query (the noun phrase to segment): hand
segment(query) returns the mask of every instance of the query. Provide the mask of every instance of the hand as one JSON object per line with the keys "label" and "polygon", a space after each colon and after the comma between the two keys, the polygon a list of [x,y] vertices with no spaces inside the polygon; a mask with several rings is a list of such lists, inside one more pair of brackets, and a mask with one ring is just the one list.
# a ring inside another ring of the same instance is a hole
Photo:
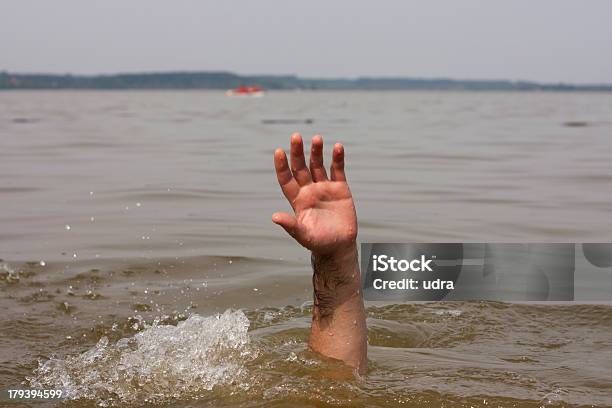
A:
{"label": "hand", "polygon": [[323,163],[323,141],[321,136],[317,135],[312,138],[310,161],[310,169],[306,167],[302,139],[298,133],[291,135],[291,169],[289,166],[285,152],[280,148],[275,151],[274,162],[278,181],[285,196],[293,208],[295,215],[284,213],[273,213],[272,221],[281,226],[297,241],[316,255],[334,255],[354,248],[357,232],[357,219],[352,197],[344,174],[344,148],[339,142],[333,146],[333,158],[330,170],[331,180],[327,176]]}
{"label": "hand", "polygon": [[301,136],[295,133],[291,138],[291,168],[283,149],[277,149],[273,155],[278,182],[296,214],[276,213],[272,216],[273,222],[280,225],[302,245],[312,251],[313,281],[314,296],[313,315],[309,345],[315,351],[329,357],[343,361],[363,374],[367,368],[367,331],[364,306],[360,289],[360,278],[356,247],[357,225],[356,214],[351,193],[347,184],[344,172],[344,147],[339,143],[334,145],[329,180],[323,165],[323,139],[318,135],[313,137],[310,158],[310,170],[306,167]]}

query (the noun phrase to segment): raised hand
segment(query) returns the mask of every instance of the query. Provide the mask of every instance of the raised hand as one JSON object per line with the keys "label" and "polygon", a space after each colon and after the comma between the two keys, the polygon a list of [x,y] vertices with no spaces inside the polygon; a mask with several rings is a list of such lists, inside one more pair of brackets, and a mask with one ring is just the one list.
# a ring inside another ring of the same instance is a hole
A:
{"label": "raised hand", "polygon": [[306,166],[302,138],[298,133],[291,135],[291,164],[290,167],[285,152],[280,147],[275,151],[274,162],[278,181],[285,196],[293,208],[295,215],[284,213],[273,213],[272,221],[281,226],[297,241],[316,255],[326,255],[354,248],[357,233],[357,221],[352,196],[347,183],[344,171],[344,149],[341,143],[334,144],[329,179],[323,164],[323,139],[318,134],[312,138],[309,170]]}
{"label": "raised hand", "polygon": [[301,135],[295,133],[291,138],[291,166],[282,148],[275,151],[274,160],[278,182],[296,214],[280,213],[273,214],[272,221],[281,226],[302,245],[312,251],[313,283],[314,296],[313,315],[309,345],[315,351],[329,357],[341,360],[363,373],[367,366],[367,332],[364,307],[360,287],[360,277],[356,246],[357,222],[354,204],[344,173],[344,147],[339,143],[334,145],[329,180],[323,164],[323,139],[318,135],[313,137],[310,158],[310,169],[306,166]]}

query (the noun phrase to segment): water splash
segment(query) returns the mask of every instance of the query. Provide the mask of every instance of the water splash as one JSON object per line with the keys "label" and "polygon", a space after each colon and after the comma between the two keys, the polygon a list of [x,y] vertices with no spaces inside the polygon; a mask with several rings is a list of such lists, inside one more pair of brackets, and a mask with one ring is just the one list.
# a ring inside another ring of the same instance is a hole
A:
{"label": "water splash", "polygon": [[461,316],[463,312],[461,310],[457,309],[450,309],[448,310],[437,310],[431,311],[435,314],[441,316],[445,316],[457,317]]}
{"label": "water splash", "polygon": [[14,270],[16,269],[13,268],[8,264],[0,260],[0,281],[5,281],[8,283],[14,283],[19,281],[20,279],[19,273]]}
{"label": "water splash", "polygon": [[256,351],[249,346],[249,321],[242,311],[227,311],[220,315],[205,317],[194,315],[174,326],[154,323],[132,337],[122,339],[111,345],[106,337],[102,337],[96,345],[82,354],[61,359],[55,358],[40,363],[32,378],[28,378],[34,388],[61,388],[68,399],[95,399],[100,406],[135,403],[149,403],[177,399],[197,398],[210,391],[216,386],[239,382],[247,378],[246,362],[256,357]]}

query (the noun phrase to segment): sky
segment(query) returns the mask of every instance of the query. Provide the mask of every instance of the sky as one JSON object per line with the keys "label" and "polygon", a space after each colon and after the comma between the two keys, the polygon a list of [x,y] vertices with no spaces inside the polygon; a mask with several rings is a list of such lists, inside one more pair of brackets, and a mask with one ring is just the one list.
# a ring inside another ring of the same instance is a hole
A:
{"label": "sky", "polygon": [[103,0],[0,0],[0,69],[11,72],[84,74],[161,71],[229,71],[241,74],[293,74],[305,77],[323,77],[392,76],[434,78],[533,80],[543,82],[612,83],[612,0],[420,0],[316,0],[302,1],[280,0]]}

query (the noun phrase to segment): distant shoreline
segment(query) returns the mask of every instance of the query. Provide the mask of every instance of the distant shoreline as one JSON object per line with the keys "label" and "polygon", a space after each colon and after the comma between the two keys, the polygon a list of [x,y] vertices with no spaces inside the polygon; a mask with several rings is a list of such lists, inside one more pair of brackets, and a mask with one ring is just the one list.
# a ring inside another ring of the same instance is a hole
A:
{"label": "distant shoreline", "polygon": [[468,91],[542,91],[565,92],[612,92],[612,84],[590,84],[542,83],[527,81],[489,80],[465,80],[445,78],[371,77],[362,77],[354,79],[341,78],[333,79],[303,78],[290,75],[240,75],[228,72],[162,72],[96,75],[25,74],[0,72],[0,90],[208,90],[226,90],[245,85],[256,85],[268,90],[371,90],[375,91],[408,90],[434,91],[439,90]]}

